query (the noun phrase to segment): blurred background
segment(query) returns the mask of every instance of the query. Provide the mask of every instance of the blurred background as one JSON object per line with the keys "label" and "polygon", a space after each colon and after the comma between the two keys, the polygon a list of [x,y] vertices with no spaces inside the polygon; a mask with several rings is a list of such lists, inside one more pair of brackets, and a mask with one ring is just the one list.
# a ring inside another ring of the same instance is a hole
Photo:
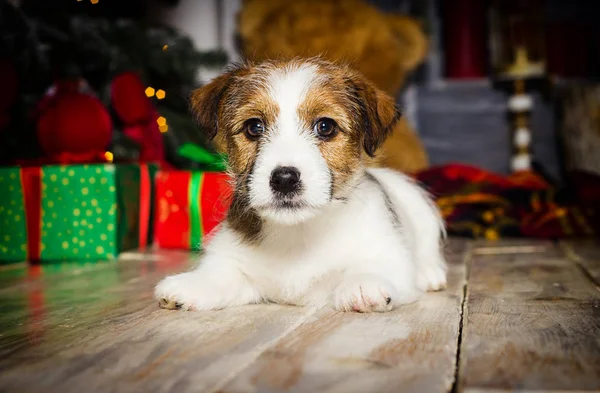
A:
{"label": "blurred background", "polygon": [[[573,140],[565,144],[561,139],[578,138],[599,146],[593,136],[571,135],[563,116],[564,100],[575,86],[594,92],[593,82],[600,76],[600,28],[596,22],[600,14],[600,3],[582,0],[365,0],[361,1],[203,0],[52,0],[23,0],[4,3],[1,11],[3,68],[15,68],[4,72],[4,79],[18,79],[15,87],[5,87],[4,102],[17,95],[2,119],[2,161],[42,154],[36,141],[31,112],[52,85],[77,75],[109,107],[109,86],[118,74],[132,70],[140,75],[143,85],[166,91],[166,98],[152,97],[161,114],[184,111],[186,91],[217,74],[226,63],[245,57],[262,58],[326,53],[330,58],[350,60],[383,89],[397,96],[405,109],[405,118],[421,140],[431,165],[460,161],[501,173],[511,171],[511,159],[516,153],[506,106],[513,87],[509,80],[521,78],[528,80],[526,89],[534,99],[530,119],[532,161],[556,181],[562,181],[566,152],[575,161],[582,160]],[[186,139],[194,137],[193,125],[169,115],[173,123],[166,134],[168,159],[177,163],[173,148]],[[135,148],[135,141],[115,141],[118,155],[133,154],[124,150]]]}
{"label": "blurred background", "polygon": [[[572,173],[600,174],[600,95],[600,2],[583,0],[130,0],[14,0],[0,2],[0,164],[158,161],[165,167],[200,170],[216,149],[202,137],[188,111],[187,97],[191,91],[220,73],[227,64],[245,58],[259,61],[266,58],[323,55],[332,60],[347,60],[383,90],[395,96],[404,109],[404,117],[382,149],[387,165],[415,174],[431,183],[446,176],[449,165],[473,183],[473,172],[509,177],[525,173],[535,175],[547,190],[574,189]],[[431,187],[438,194],[453,194],[442,187]],[[447,168],[444,173],[430,172],[436,168]],[[202,150],[181,149],[192,144]]]}

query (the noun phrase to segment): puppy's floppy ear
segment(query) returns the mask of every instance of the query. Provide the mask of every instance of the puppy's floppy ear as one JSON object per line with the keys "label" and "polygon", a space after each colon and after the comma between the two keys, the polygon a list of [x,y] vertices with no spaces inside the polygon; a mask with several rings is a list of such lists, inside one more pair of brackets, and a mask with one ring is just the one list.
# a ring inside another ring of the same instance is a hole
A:
{"label": "puppy's floppy ear", "polygon": [[248,63],[241,65],[237,65],[209,82],[209,83],[197,89],[191,94],[190,99],[191,110],[195,116],[199,126],[207,135],[208,139],[213,139],[216,135],[219,129],[219,114],[222,101],[234,78],[248,70],[250,65]]}
{"label": "puppy's floppy ear", "polygon": [[347,79],[353,101],[358,110],[360,125],[364,131],[363,142],[364,149],[369,156],[373,157],[376,150],[380,147],[391,132],[394,126],[401,116],[401,112],[394,99],[387,94],[376,87],[362,76],[357,74],[354,74]]}

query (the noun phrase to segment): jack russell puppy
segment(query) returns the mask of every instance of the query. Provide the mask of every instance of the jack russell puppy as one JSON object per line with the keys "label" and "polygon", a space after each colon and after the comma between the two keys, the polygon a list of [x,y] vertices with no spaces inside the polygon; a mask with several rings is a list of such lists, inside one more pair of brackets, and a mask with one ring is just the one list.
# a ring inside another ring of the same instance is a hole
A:
{"label": "jack russell puppy", "polygon": [[425,291],[443,289],[446,284],[446,265],[441,248],[445,231],[439,212],[426,193],[407,176],[385,168],[367,168],[368,156],[373,156],[401,115],[393,100],[351,68],[315,58],[238,65],[193,93],[191,103],[200,125],[212,138],[218,135],[226,143],[229,169],[234,191],[226,219],[212,235],[195,270],[165,278],[156,286],[155,295],[161,307],[186,310],[210,310],[262,302],[299,305],[330,306],[342,311],[385,312],[399,305],[415,301]]}

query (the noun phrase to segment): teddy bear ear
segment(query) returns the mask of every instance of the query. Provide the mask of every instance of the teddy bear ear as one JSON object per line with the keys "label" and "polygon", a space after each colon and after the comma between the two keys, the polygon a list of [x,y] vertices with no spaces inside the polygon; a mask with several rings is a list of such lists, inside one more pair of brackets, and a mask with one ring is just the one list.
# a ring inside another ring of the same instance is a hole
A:
{"label": "teddy bear ear", "polygon": [[215,78],[205,85],[195,90],[190,97],[190,106],[193,113],[200,128],[206,133],[207,137],[211,140],[215,137],[219,129],[219,114],[222,101],[234,78],[245,70],[247,70],[250,65],[246,63],[242,65],[236,65],[221,75]]}
{"label": "teddy bear ear", "polygon": [[422,64],[426,57],[429,49],[429,43],[427,38],[419,21],[408,16],[402,15],[388,14],[386,18],[391,29],[402,51],[401,56],[403,69],[407,72],[414,70],[418,65]]}
{"label": "teddy bear ear", "polygon": [[363,77],[358,75],[354,75],[348,79],[351,96],[357,108],[358,121],[363,133],[363,145],[364,149],[369,156],[374,157],[376,151],[391,133],[394,126],[401,117],[401,111],[393,98],[373,85]]}

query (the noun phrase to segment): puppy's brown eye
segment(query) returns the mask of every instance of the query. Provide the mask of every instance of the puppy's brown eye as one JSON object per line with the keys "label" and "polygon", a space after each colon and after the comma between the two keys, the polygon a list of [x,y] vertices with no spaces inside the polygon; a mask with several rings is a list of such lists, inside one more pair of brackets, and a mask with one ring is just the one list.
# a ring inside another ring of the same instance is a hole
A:
{"label": "puppy's brown eye", "polygon": [[321,118],[315,123],[314,130],[317,135],[322,138],[330,138],[336,134],[337,130],[337,125],[333,119],[327,118]]}
{"label": "puppy's brown eye", "polygon": [[259,137],[264,133],[265,129],[264,123],[259,119],[251,119],[246,122],[245,129],[245,133],[247,137],[251,139],[255,139]]}

